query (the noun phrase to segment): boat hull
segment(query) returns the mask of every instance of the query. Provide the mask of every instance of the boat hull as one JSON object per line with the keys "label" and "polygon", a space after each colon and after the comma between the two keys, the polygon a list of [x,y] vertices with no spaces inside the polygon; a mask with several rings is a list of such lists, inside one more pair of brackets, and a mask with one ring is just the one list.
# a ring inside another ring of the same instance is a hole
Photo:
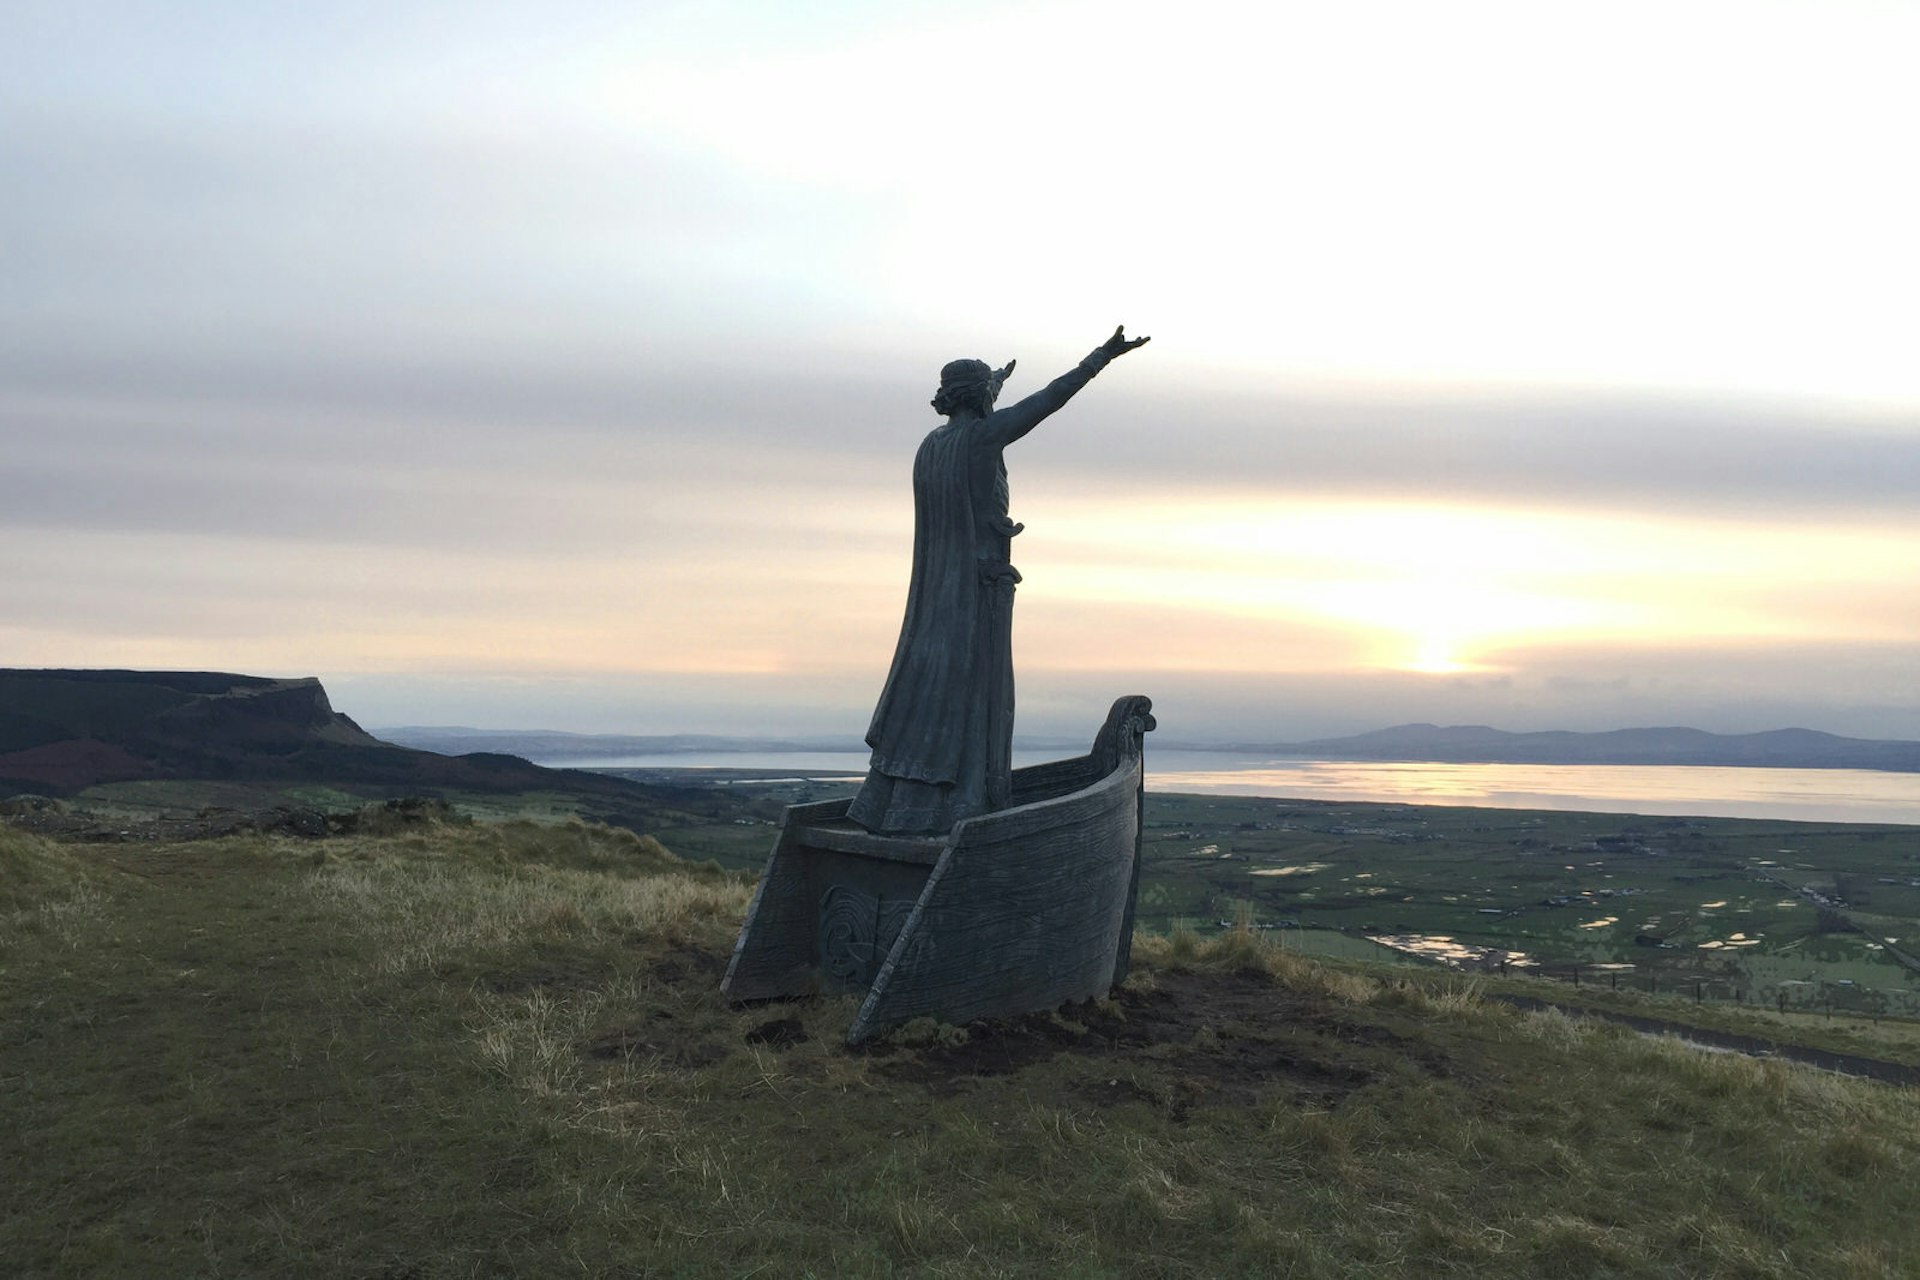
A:
{"label": "boat hull", "polygon": [[1139,872],[1144,733],[1152,729],[1151,703],[1142,696],[1119,698],[1088,755],[1014,771],[1014,806],[964,821],[943,837],[873,836],[846,819],[847,800],[789,808],[722,985],[727,995],[744,1000],[829,992],[865,992],[847,1040],[854,1042],[919,1016],[957,1023],[1039,1010],[1103,995],[1126,976]]}

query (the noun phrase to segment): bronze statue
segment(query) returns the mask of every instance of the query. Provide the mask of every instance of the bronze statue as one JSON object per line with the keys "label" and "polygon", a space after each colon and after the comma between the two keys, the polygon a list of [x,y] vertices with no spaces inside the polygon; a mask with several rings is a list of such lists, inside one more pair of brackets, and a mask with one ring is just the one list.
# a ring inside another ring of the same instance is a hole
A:
{"label": "bronze statue", "polygon": [[945,365],[932,407],[948,419],[923,440],[914,463],[915,538],[908,599],[892,665],[865,739],[872,750],[870,771],[848,815],[871,832],[891,834],[947,832],[960,820],[1009,805],[1014,698],[1011,653],[1011,606],[1019,574],[1010,561],[1010,539],[1024,527],[1011,520],[1003,451],[1063,405],[1116,357],[1148,342],[1148,338],[1127,339],[1121,326],[1075,368],[1007,409],[994,408],[1000,388],[1016,366],[1012,361],[997,372],[979,360],[957,360]]}
{"label": "bronze statue", "polygon": [[1009,560],[1010,539],[1022,529],[1010,519],[1003,450],[1068,401],[1112,359],[1145,343],[1120,329],[1071,371],[1009,409],[994,408],[999,389],[1013,370],[964,359],[945,366],[933,407],[948,419],[921,443],[914,464],[915,541],[908,599],[892,666],[869,730],[871,770],[857,797],[789,806],[721,986],[733,1000],[757,1000],[821,992],[861,993],[861,1006],[846,1035],[850,1044],[923,1015],[959,1024],[1102,997],[1128,975],[1141,863],[1146,734],[1156,728],[1150,698],[1136,693],[1116,698],[1086,754],[1012,769],[1011,603],[1019,575]]}

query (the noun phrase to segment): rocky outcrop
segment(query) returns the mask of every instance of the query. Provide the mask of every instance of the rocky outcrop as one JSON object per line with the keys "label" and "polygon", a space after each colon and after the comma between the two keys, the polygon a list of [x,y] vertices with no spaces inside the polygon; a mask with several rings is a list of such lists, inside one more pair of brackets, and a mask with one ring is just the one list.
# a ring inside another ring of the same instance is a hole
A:
{"label": "rocky outcrop", "polygon": [[[562,798],[580,815],[647,834],[669,813],[675,822],[732,812],[730,800],[685,788],[658,787],[582,771],[547,769],[499,752],[450,756],[384,743],[332,708],[324,689],[315,678],[281,679],[213,672],[141,672],[112,670],[0,669],[0,798],[16,793],[69,798],[101,784],[130,781],[243,783],[235,793],[274,797],[270,808],[172,817],[154,830],[203,832],[225,822],[252,823],[243,829],[321,833],[299,793],[316,784],[371,798],[505,796],[532,792]],[[46,817],[16,795],[0,818],[14,824]],[[326,831],[338,830],[338,815],[326,816]]]}
{"label": "rocky outcrop", "polygon": [[317,739],[347,745],[377,745],[379,740],[364,732],[351,719],[334,711],[319,680],[311,677],[256,684],[249,682],[218,693],[200,695],[158,717],[159,728],[168,735],[253,743]]}
{"label": "rocky outcrop", "polygon": [[147,778],[301,776],[342,769],[364,773],[388,752],[397,757],[419,754],[382,743],[333,709],[318,678],[277,679],[227,673],[52,669],[0,669],[0,789],[67,794],[101,783]]}

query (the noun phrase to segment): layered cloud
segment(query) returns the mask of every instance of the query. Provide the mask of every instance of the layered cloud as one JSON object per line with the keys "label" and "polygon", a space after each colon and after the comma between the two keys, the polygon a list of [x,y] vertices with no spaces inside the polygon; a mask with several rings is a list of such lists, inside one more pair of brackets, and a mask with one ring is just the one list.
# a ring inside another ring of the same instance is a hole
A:
{"label": "layered cloud", "polygon": [[1427,717],[1594,729],[1655,719],[1750,727],[1754,710],[1842,731],[1920,735],[1913,566],[1920,553],[1920,368],[1911,360],[1920,205],[1901,127],[1920,107],[1900,54],[1918,33],[1911,11],[1864,5],[1537,6],[1281,6],[1255,21],[1242,6],[857,5],[801,23],[783,6],[562,6],[535,17],[428,5],[393,13],[322,3],[268,18],[252,7],[22,6],[0,18],[0,244],[0,660],[18,664],[201,666],[322,674],[373,701],[351,710],[374,722],[452,720],[608,729],[859,727],[893,645],[911,529],[905,477],[938,364],[958,354],[1020,361],[1014,395],[1076,361],[1118,319],[1156,336],[1010,455],[1025,585],[1018,622],[1024,726],[1076,725],[1116,682],[1164,693],[1191,722],[1237,736],[1286,720],[1285,738]]}

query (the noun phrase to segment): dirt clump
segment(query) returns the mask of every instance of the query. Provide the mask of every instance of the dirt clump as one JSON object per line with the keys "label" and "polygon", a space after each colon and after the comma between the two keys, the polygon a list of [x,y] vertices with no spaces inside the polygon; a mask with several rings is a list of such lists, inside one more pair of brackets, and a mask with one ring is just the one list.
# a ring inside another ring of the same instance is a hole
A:
{"label": "dirt clump", "polygon": [[885,1041],[862,1051],[883,1059],[879,1073],[893,1079],[923,1083],[940,1094],[963,1091],[982,1078],[1019,1074],[1069,1054],[1076,1096],[1101,1107],[1142,1101],[1165,1108],[1178,1121],[1197,1105],[1248,1105],[1279,1092],[1301,1102],[1331,1103],[1387,1072],[1410,1070],[1447,1075],[1447,1064],[1430,1046],[1381,1023],[1371,1011],[1348,1010],[1319,996],[1302,995],[1251,969],[1233,973],[1156,972],[1151,986],[1121,988],[1108,999],[1040,1014],[973,1024],[961,1042],[906,1046]]}
{"label": "dirt clump", "polygon": [[796,1018],[778,1018],[761,1024],[746,1032],[744,1038],[747,1043],[765,1045],[777,1049],[781,1049],[804,1043],[810,1038],[800,1020]]}

